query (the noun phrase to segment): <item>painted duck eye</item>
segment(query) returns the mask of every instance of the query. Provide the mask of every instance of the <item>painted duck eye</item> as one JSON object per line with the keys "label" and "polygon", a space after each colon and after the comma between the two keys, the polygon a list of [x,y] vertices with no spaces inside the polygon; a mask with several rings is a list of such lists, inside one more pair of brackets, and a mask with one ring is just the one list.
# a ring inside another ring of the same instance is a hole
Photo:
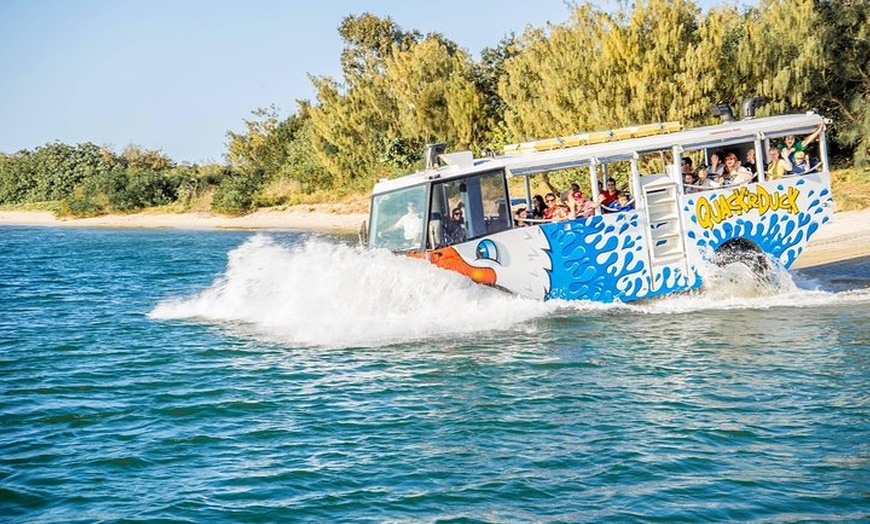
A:
{"label": "painted duck eye", "polygon": [[495,244],[492,240],[487,239],[482,241],[478,244],[476,249],[477,259],[488,259],[498,261],[498,250]]}

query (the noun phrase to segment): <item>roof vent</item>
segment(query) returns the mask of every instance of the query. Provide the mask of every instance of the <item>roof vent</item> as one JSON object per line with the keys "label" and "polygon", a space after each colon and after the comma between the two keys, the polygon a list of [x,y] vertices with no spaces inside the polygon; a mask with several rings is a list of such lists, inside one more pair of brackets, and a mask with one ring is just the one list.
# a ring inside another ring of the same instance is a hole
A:
{"label": "roof vent", "polygon": [[734,122],[734,117],[733,112],[730,104],[721,102],[716,104],[712,104],[709,109],[712,116],[719,116],[722,122]]}
{"label": "roof vent", "polygon": [[428,170],[437,168],[439,164],[439,156],[445,153],[447,145],[446,141],[438,143],[427,144],[424,150],[425,168]]}
{"label": "roof vent", "polygon": [[464,168],[474,165],[474,159],[472,151],[463,151],[454,153],[440,155],[440,159],[443,164],[451,166],[456,166]]}
{"label": "roof vent", "polygon": [[755,112],[757,108],[762,106],[762,105],[766,104],[767,100],[764,96],[757,96],[745,99],[742,105],[741,111],[741,115],[744,120],[753,119],[755,116]]}

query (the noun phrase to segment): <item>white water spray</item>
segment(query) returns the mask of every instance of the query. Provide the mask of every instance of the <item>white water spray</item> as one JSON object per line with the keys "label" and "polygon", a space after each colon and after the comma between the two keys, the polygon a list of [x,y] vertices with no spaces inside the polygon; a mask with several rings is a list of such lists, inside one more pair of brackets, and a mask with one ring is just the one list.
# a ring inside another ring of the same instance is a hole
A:
{"label": "white water spray", "polygon": [[313,238],[292,247],[279,245],[266,235],[256,235],[228,255],[227,270],[208,289],[194,297],[163,301],[150,313],[153,319],[197,319],[224,324],[241,324],[261,337],[284,343],[325,346],[383,345],[399,342],[518,327],[548,311],[546,305],[475,284],[463,276],[437,268],[424,261],[394,255],[385,251],[361,249]]}
{"label": "white water spray", "polygon": [[704,289],[695,292],[626,304],[554,301],[544,303],[514,296],[471,282],[467,277],[435,267],[424,261],[391,254],[386,251],[361,249],[313,237],[293,246],[280,245],[268,236],[260,233],[229,253],[226,271],[209,288],[193,297],[162,300],[149,315],[153,319],[188,319],[214,323],[245,336],[253,336],[284,344],[334,347],[377,346],[430,339],[469,336],[491,331],[534,330],[538,320],[558,313],[593,315],[616,310],[642,314],[668,314],[709,310],[815,306],[846,300],[870,301],[870,291],[839,294],[816,289],[801,289],[788,271],[776,270],[762,285],[747,267],[739,263],[710,268]]}

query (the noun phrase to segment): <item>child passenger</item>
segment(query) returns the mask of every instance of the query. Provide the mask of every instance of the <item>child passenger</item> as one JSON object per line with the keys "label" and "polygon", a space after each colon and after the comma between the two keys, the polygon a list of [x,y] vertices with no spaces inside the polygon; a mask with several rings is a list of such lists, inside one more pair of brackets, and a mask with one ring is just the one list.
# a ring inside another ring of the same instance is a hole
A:
{"label": "child passenger", "polygon": [[796,151],[794,154],[794,162],[791,174],[806,174],[815,172],[818,166],[818,163],[813,161],[804,151]]}
{"label": "child passenger", "polygon": [[683,172],[684,181],[683,179],[685,193],[695,193],[701,190],[696,187],[696,181],[695,176],[693,171]]}
{"label": "child passenger", "polygon": [[622,191],[617,191],[616,198],[616,202],[613,202],[609,207],[615,212],[620,212],[632,210],[634,208],[633,203],[629,201],[628,195]]}
{"label": "child passenger", "polygon": [[708,167],[702,164],[698,167],[696,175],[697,177],[696,185],[700,191],[711,189],[718,187],[718,183],[712,180],[708,176]]}

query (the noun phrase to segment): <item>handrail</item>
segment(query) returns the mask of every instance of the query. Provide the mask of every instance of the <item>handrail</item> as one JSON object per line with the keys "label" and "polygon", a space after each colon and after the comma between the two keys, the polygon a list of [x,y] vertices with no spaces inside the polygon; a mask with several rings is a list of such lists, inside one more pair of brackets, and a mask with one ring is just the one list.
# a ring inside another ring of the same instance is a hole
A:
{"label": "handrail", "polygon": [[783,174],[783,178],[788,177],[802,176],[804,175],[818,173],[822,171],[818,168],[821,167],[817,165],[808,171],[800,173],[787,173]]}
{"label": "handrail", "polygon": [[[547,223],[560,222],[565,220],[542,219],[526,218],[521,219],[516,219],[529,223]],[[622,212],[626,210],[612,208],[603,204],[600,204],[599,207],[608,211],[615,212]],[[630,205],[635,203],[635,199],[631,199],[628,203]]]}
{"label": "handrail", "polygon": [[[603,204],[602,203],[600,207],[608,211],[613,212],[620,212],[627,211],[624,209],[618,209],[612,208]],[[635,199],[632,199],[628,201],[627,205],[631,205],[635,203]]]}
{"label": "handrail", "polygon": [[716,189],[724,186],[720,186],[719,187],[718,182],[716,186],[702,186],[694,184],[683,184],[685,188],[692,188],[697,189],[702,191],[705,190],[709,190]]}

